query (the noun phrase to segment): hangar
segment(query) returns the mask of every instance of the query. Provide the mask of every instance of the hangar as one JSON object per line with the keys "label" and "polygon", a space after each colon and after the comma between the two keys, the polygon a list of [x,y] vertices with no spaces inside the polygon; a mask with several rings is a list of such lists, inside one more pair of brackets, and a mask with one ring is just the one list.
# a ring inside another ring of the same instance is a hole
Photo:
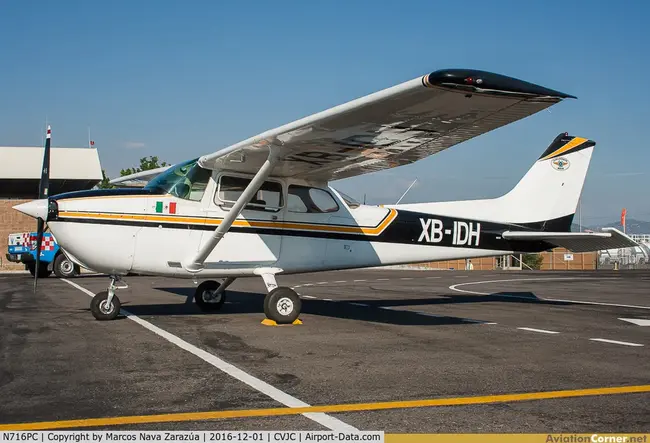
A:
{"label": "hangar", "polygon": [[[0,147],[0,270],[18,270],[23,269],[23,265],[9,262],[4,258],[7,250],[7,238],[10,233],[36,230],[36,226],[33,218],[23,215],[12,208],[17,204],[37,198],[44,151],[44,147]],[[102,180],[102,172],[97,148],[74,148],[52,147],[50,162],[50,183],[49,196],[64,192],[91,189]]]}

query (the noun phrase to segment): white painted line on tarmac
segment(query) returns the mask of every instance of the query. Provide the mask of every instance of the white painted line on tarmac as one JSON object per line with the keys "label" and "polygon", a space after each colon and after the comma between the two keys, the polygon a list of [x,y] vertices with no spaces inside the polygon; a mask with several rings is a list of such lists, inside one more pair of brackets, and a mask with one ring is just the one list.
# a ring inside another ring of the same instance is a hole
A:
{"label": "white painted line on tarmac", "polygon": [[413,280],[413,278],[406,278],[402,277],[404,278],[400,278],[400,280]]}
{"label": "white painted line on tarmac", "polygon": [[620,320],[637,325],[638,326],[647,327],[645,326],[650,326],[650,319],[645,319],[625,318],[617,318]]}
{"label": "white painted line on tarmac", "polygon": [[315,284],[320,285],[328,284],[328,282],[319,282]]}
{"label": "white painted line on tarmac", "polygon": [[349,304],[357,306],[369,307],[369,305],[364,303],[350,302],[349,303]]}
{"label": "white painted line on tarmac", "polygon": [[333,301],[333,300],[329,298],[326,298],[321,300],[328,301]]}
{"label": "white painted line on tarmac", "polygon": [[[182,349],[187,351],[229,375],[248,385],[259,392],[288,407],[294,408],[309,407],[310,405],[282,391],[208,352],[199,348],[123,309],[121,311],[126,317]],[[336,418],[324,413],[304,413],[302,415],[332,430],[358,431],[354,427]],[[60,279],[91,297],[95,295],[89,290],[67,279]]]}
{"label": "white painted line on tarmac", "polygon": [[524,327],[519,327],[516,329],[528,331],[535,332],[550,334],[559,334],[559,332],[555,331],[554,331],[539,329]]}
{"label": "white painted line on tarmac", "polygon": [[332,283],[347,283],[347,281],[343,281],[345,280],[341,281],[335,281]]}
{"label": "white painted line on tarmac", "polygon": [[491,280],[475,282],[460,283],[448,287],[454,291],[476,295],[493,295],[497,297],[501,297],[522,299],[543,301],[560,302],[576,304],[592,305],[628,308],[650,310],[650,306],[631,305],[601,302],[596,302],[566,299],[544,298],[540,298],[526,297],[513,295],[482,292],[467,290],[457,288],[460,286],[507,282],[532,281],[549,281],[572,280],[610,280],[615,278],[568,277],[564,278],[556,277],[558,278],[531,278],[513,279]]}
{"label": "white painted line on tarmac", "polygon": [[431,275],[430,277],[426,277],[426,279],[438,279],[443,277],[438,276],[432,277]]}
{"label": "white painted line on tarmac", "polygon": [[355,282],[365,282],[368,280],[364,279],[360,279],[356,280],[352,280]]}
{"label": "white painted line on tarmac", "polygon": [[[474,282],[461,283],[449,286],[449,289],[460,292],[478,295],[492,295],[492,293],[488,293],[468,290],[458,289],[459,286],[475,285],[493,283],[511,282],[526,281],[540,281],[563,280],[579,280],[582,278],[566,277],[567,278],[534,278],[512,279],[491,280]],[[581,279],[589,279],[587,278],[583,278]]]}
{"label": "white painted line on tarmac", "polygon": [[642,344],[628,342],[618,341],[606,339],[595,338],[591,338],[588,340],[594,341],[608,343],[621,345],[639,347],[645,346]]}
{"label": "white painted line on tarmac", "polygon": [[306,295],[301,296],[304,298],[312,299],[316,299],[318,297]]}
{"label": "white painted line on tarmac", "polygon": [[595,302],[571,300],[546,298],[540,300],[549,301],[564,302],[577,304],[594,305],[604,306],[619,307],[650,310],[650,306],[629,305],[625,304],[619,304],[599,302]]}
{"label": "white painted line on tarmac", "polygon": [[385,278],[380,278],[376,279],[376,281],[388,281],[391,279]]}

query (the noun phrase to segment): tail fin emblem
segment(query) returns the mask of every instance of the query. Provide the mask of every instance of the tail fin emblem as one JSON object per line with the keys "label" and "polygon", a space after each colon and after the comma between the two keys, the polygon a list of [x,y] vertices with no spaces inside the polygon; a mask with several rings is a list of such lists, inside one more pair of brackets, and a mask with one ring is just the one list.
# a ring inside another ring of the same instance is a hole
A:
{"label": "tail fin emblem", "polygon": [[570,166],[570,162],[566,158],[560,157],[561,158],[553,159],[551,163],[554,169],[562,171],[567,170]]}

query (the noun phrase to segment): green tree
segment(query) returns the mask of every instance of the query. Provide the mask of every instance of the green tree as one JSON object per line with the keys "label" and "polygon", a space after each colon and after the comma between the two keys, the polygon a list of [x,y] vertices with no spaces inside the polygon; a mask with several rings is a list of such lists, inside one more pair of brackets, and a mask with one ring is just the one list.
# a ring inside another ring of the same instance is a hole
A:
{"label": "green tree", "polygon": [[123,169],[119,172],[121,176],[125,176],[148,170],[155,169],[161,167],[168,166],[168,163],[164,162],[159,162],[159,158],[156,156],[151,156],[147,157],[140,158],[140,166],[138,167]]}
{"label": "green tree", "polygon": [[[125,176],[148,170],[155,169],[161,167],[168,166],[168,163],[164,162],[160,162],[158,156],[150,156],[148,157],[144,157],[140,159],[140,165],[137,167],[122,169],[120,172],[120,176]],[[97,184],[97,188],[102,189],[109,189],[116,187],[108,182],[111,180],[107,177],[105,170],[102,169],[102,180]]]}
{"label": "green tree", "polygon": [[108,189],[113,187],[114,186],[109,183],[110,179],[106,176],[106,173],[104,169],[102,169],[102,180],[97,184],[97,188],[102,189]]}
{"label": "green tree", "polygon": [[523,264],[531,268],[532,269],[537,270],[541,269],[542,261],[543,263],[543,258],[541,254],[523,254],[522,259]]}

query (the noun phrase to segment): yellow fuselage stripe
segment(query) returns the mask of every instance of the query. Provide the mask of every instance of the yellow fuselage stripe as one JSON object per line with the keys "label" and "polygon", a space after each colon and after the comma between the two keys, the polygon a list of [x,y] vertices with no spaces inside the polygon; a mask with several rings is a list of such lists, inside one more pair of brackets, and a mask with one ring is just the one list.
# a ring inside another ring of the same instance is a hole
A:
{"label": "yellow fuselage stripe", "polygon": [[153,423],[182,422],[206,420],[295,415],[307,413],[335,413],[414,408],[500,403],[578,397],[642,393],[650,393],[650,385],[638,385],[636,386],[626,386],[538,392],[450,398],[442,398],[419,400],[365,403],[314,406],[291,408],[287,407],[259,409],[216,411],[162,414],[83,419],[26,423],[8,424],[0,425],[0,431],[19,430],[37,430],[108,426]]}
{"label": "yellow fuselage stripe", "polygon": [[[314,231],[376,235],[380,234],[397,217],[397,211],[391,208],[389,213],[379,225],[375,227],[341,226],[337,226],[322,224],[294,223],[288,222],[256,221],[236,220],[232,225],[238,227],[250,227]],[[96,212],[61,211],[59,215],[61,219],[70,218],[143,221],[154,222],[185,223],[204,225],[217,226],[221,224],[222,219],[185,216],[164,216],[145,214],[115,214]]]}

